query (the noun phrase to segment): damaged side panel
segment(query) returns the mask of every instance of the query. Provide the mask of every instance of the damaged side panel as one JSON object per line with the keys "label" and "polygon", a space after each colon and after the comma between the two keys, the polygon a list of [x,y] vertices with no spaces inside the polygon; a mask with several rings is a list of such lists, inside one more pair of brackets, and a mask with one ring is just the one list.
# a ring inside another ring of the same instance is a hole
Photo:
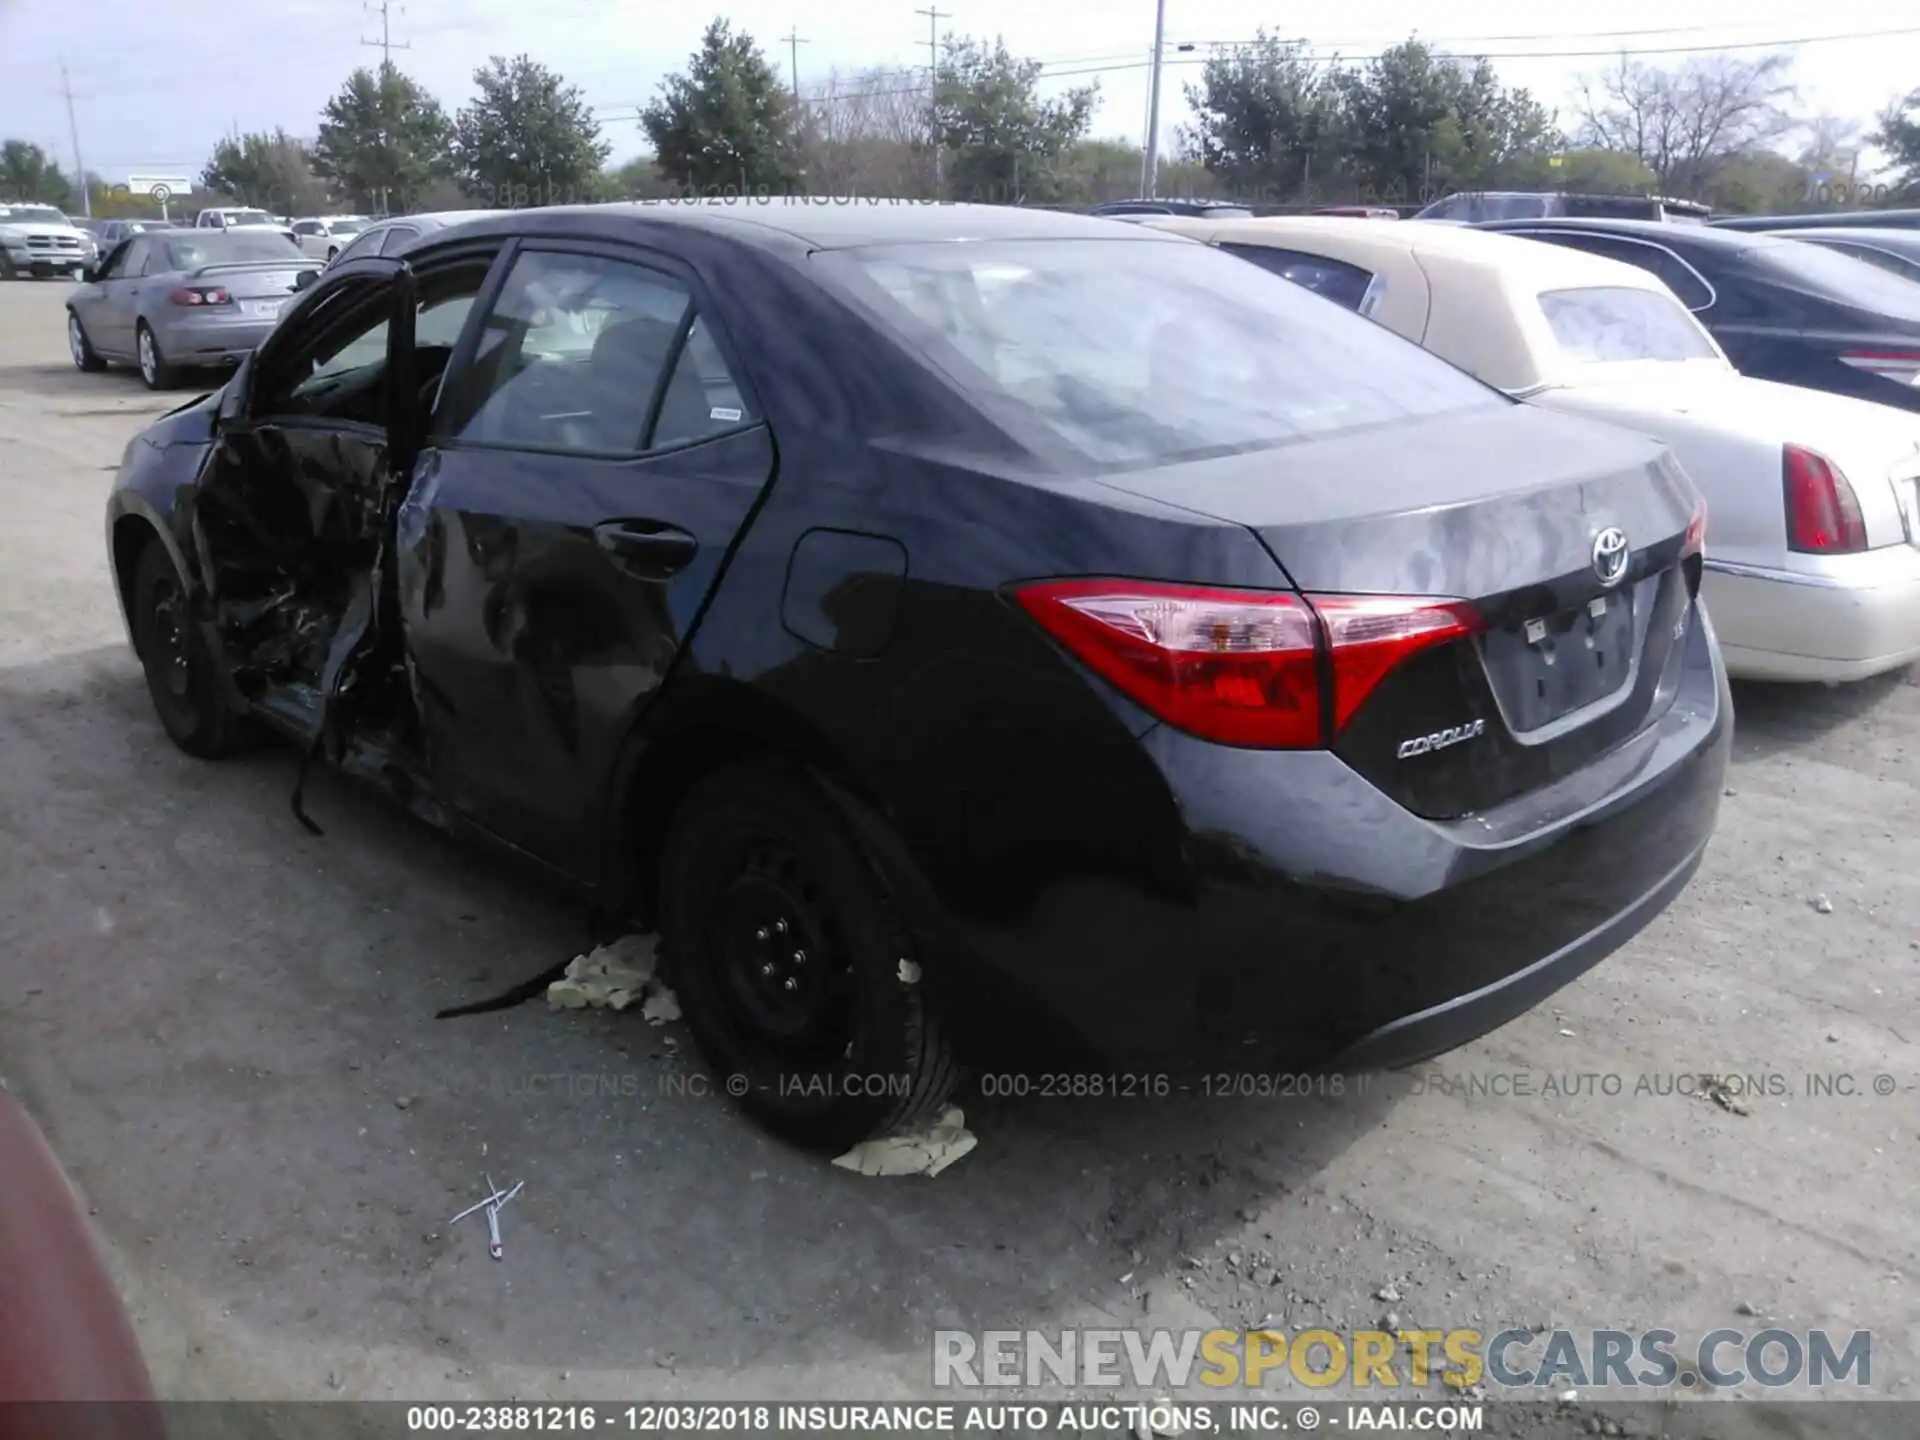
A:
{"label": "damaged side panel", "polygon": [[400,597],[434,782],[443,799],[496,834],[512,836],[549,865],[584,879],[597,873],[603,788],[636,717],[662,692],[722,574],[728,553],[774,473],[774,449],[765,426],[755,426],[690,447],[622,462],[471,447],[425,451],[396,527]]}

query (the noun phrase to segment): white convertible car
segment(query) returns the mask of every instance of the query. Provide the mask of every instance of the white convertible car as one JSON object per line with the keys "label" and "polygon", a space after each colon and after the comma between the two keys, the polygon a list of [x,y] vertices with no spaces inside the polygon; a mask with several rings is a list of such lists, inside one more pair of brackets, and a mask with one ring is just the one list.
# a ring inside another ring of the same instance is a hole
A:
{"label": "white convertible car", "polygon": [[1741,376],[1707,332],[1656,277],[1633,266],[1530,240],[1427,223],[1376,226],[1347,219],[1277,217],[1233,220],[1157,218],[1146,223],[1217,245],[1374,319],[1519,400],[1605,419],[1666,441],[1706,499],[1709,517],[1703,589],[1732,674],[1773,680],[1847,681],[1897,668],[1920,654],[1920,415],[1851,398]]}

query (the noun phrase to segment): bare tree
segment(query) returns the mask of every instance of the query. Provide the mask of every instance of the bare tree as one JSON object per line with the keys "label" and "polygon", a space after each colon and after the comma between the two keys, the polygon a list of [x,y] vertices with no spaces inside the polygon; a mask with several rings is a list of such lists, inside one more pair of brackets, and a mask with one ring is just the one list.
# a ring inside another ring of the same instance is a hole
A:
{"label": "bare tree", "polygon": [[1805,124],[1806,140],[1797,157],[1798,162],[1808,173],[1809,184],[1826,186],[1841,192],[1849,192],[1858,182],[1863,150],[1861,123],[1823,113]]}
{"label": "bare tree", "polygon": [[1797,127],[1784,107],[1797,93],[1789,78],[1794,56],[1781,52],[1750,60],[1725,54],[1688,60],[1672,69],[1649,65],[1622,55],[1614,68],[1582,81],[1576,110],[1582,144],[1633,155],[1651,172],[1663,193],[1694,193],[1705,187],[1715,170],[1731,157],[1776,142]]}
{"label": "bare tree", "polygon": [[807,173],[814,193],[823,195],[925,198],[931,193],[928,77],[923,70],[869,69],[845,77],[836,70],[809,91],[803,105],[803,126]]}

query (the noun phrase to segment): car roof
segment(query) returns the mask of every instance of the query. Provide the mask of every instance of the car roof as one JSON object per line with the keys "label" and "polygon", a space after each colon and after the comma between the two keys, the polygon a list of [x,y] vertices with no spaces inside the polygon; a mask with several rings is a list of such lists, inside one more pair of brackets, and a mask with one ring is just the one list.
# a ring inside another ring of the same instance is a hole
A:
{"label": "car roof", "polygon": [[1142,228],[1113,219],[1026,207],[902,200],[793,197],[789,198],[646,201],[491,212],[491,218],[463,227],[474,235],[519,232],[617,235],[634,222],[679,224],[770,248],[794,242],[816,249],[979,240],[1097,239],[1142,238]]}
{"label": "car roof", "polygon": [[1268,217],[1252,220],[1155,220],[1152,227],[1191,237],[1291,249],[1360,266],[1383,280],[1386,288],[1373,318],[1499,389],[1518,397],[1567,379],[1576,371],[1553,335],[1537,298],[1547,292],[1606,288],[1642,290],[1672,298],[1665,284],[1648,272],[1623,262],[1515,236],[1441,225],[1383,225],[1324,217]]}
{"label": "car roof", "polygon": [[1832,227],[1797,227],[1761,233],[1789,239],[1812,238],[1845,240],[1863,243],[1883,243],[1908,247],[1920,246],[1920,234],[1912,229],[1857,226],[1836,226]]}
{"label": "car roof", "polygon": [[1792,242],[1779,235],[1722,229],[1707,225],[1676,225],[1670,222],[1579,217],[1542,217],[1536,218],[1481,222],[1471,228],[1493,233],[1535,228],[1614,235],[1630,238],[1642,238],[1669,246],[1689,246],[1729,257],[1752,250],[1755,246],[1770,247]]}
{"label": "car roof", "polygon": [[1647,272],[1600,257],[1477,228],[1431,225],[1363,225],[1345,217],[1307,216],[1217,220],[1172,218],[1151,222],[1154,228],[1178,234],[1277,246],[1307,245],[1336,258],[1405,254],[1438,259],[1457,267],[1502,271],[1526,285],[1570,287],[1627,284],[1630,271],[1636,286],[1662,288]]}

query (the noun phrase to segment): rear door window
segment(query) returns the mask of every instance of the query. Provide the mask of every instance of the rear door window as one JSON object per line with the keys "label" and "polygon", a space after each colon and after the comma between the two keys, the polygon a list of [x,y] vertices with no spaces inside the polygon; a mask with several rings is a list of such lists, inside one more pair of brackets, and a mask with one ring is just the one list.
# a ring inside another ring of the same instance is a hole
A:
{"label": "rear door window", "polygon": [[630,455],[719,435],[755,421],[711,333],[695,313],[690,290],[672,275],[632,261],[560,251],[522,252],[484,323],[477,358],[448,386],[442,430],[448,437],[479,444],[591,455]]}

